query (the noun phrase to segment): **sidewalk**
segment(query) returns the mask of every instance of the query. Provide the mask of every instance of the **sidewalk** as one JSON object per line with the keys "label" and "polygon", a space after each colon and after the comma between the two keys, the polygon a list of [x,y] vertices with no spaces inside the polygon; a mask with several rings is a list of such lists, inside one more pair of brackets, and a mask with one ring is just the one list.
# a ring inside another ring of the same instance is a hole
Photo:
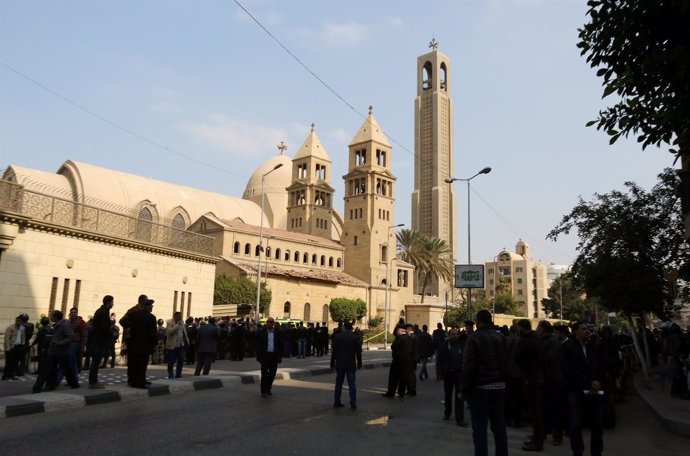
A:
{"label": "sidewalk", "polygon": [[690,400],[686,400],[670,397],[667,386],[666,391],[662,391],[660,381],[658,375],[652,375],[646,380],[641,372],[637,372],[634,378],[634,385],[636,390],[639,395],[647,404],[655,415],[661,422],[665,429],[669,432],[690,437]]}
{"label": "sidewalk", "polygon": [[[147,379],[153,383],[148,389],[134,389],[126,385],[126,367],[107,368],[99,370],[99,380],[107,386],[104,390],[88,389],[88,371],[80,372],[80,388],[74,390],[63,385],[54,391],[31,394],[31,389],[36,375],[28,375],[19,379],[0,382],[0,419],[4,418],[99,404],[211,389],[232,387],[237,384],[259,383],[260,379],[259,363],[253,358],[246,358],[242,361],[219,360],[214,363],[209,376],[193,376],[194,366],[185,366],[181,379],[168,379],[166,365],[150,365],[147,371]],[[279,366],[276,380],[301,378],[331,373],[330,364],[330,356],[301,358],[286,358]],[[363,351],[363,369],[370,369],[390,366],[390,352],[381,350]]]}

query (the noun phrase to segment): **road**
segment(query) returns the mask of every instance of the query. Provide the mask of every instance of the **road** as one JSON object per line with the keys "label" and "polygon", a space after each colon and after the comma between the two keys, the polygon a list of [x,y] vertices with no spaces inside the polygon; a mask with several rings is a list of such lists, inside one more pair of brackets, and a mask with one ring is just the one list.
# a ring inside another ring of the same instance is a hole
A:
{"label": "road", "polygon": [[[442,384],[432,381],[418,382],[418,397],[403,400],[380,397],[386,382],[387,368],[358,371],[358,410],[332,408],[333,375],[321,375],[298,380],[276,381],[273,397],[261,399],[257,384],[237,385],[222,389],[148,398],[143,400],[98,405],[0,420],[0,435],[2,439],[2,454],[15,456],[52,454],[119,455],[138,453],[149,455],[225,454],[252,455],[326,454],[333,455],[368,454],[380,456],[420,453],[471,455],[472,451],[471,428],[459,428],[453,421],[442,421]],[[619,423],[617,429],[605,431],[605,454],[625,456],[679,455],[686,454],[690,439],[667,433],[637,398],[633,397],[619,407]],[[525,454],[519,448],[528,428],[508,430],[510,454]],[[560,448],[547,444],[544,454],[566,456],[570,454],[566,439]]]}

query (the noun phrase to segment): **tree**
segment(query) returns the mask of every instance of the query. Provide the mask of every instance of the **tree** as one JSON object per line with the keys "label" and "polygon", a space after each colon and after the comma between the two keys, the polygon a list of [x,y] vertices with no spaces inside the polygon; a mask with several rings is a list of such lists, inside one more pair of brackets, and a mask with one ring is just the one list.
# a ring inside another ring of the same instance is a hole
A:
{"label": "tree", "polygon": [[330,303],[329,308],[330,314],[332,319],[337,322],[347,322],[345,321],[353,322],[362,318],[367,315],[367,309],[366,302],[360,299],[337,298],[333,298]]}
{"label": "tree", "polygon": [[490,303],[491,309],[495,310],[495,313],[511,315],[517,315],[522,313],[520,306],[511,293],[502,293],[495,296],[493,303]]}
{"label": "tree", "polygon": [[[214,290],[214,304],[256,304],[256,283],[245,277],[231,277],[224,274],[215,277]],[[268,311],[272,298],[271,290],[267,288],[266,282],[261,282],[260,310],[263,314]]]}
{"label": "tree", "polygon": [[434,237],[425,237],[419,232],[415,230],[404,229],[399,231],[396,235],[398,255],[401,259],[413,265],[418,275],[422,280],[421,301],[423,303],[427,286],[433,279],[438,278],[449,282],[454,276],[454,266],[451,249],[445,241]]}
{"label": "tree", "polygon": [[[622,135],[635,134],[643,149],[650,145],[666,144],[672,146],[669,151],[682,159],[680,195],[682,204],[679,209],[690,225],[690,25],[690,3],[686,0],[588,0],[590,21],[579,30],[580,41],[578,46],[592,68],[598,69],[597,76],[603,77],[603,99],[616,92],[620,99],[615,105],[599,113],[599,118],[586,124],[608,133],[611,145]],[[690,229],[684,235],[690,239]]]}
{"label": "tree", "polygon": [[[632,324],[634,314],[652,311],[661,317],[673,309],[672,292],[676,284],[670,284],[666,279],[668,270],[679,270],[679,278],[687,280],[690,261],[690,246],[684,242],[678,197],[675,191],[679,179],[672,169],[665,169],[658,177],[659,181],[648,193],[632,182],[625,182],[626,192],[616,190],[603,195],[595,194],[593,201],[585,202],[580,198],[579,202],[546,237],[554,240],[576,228],[579,236],[578,254],[572,268],[575,286],[581,286],[588,297],[597,298],[602,306],[611,311],[619,311],[626,315]],[[648,366],[633,331],[633,336],[643,367]],[[678,282],[685,288],[685,282]]]}
{"label": "tree", "polygon": [[556,278],[551,284],[547,292],[548,298],[542,298],[542,304],[543,310],[553,318],[560,318],[562,308],[562,320],[577,321],[583,319],[586,311],[591,310],[591,306],[585,297],[585,293],[583,288],[575,285],[572,272],[569,271]]}
{"label": "tree", "polygon": [[615,105],[599,112],[599,118],[589,123],[611,135],[611,145],[622,135],[627,137],[631,133],[635,134],[643,149],[650,145],[668,144],[676,147],[670,151],[677,155],[690,153],[690,25],[690,5],[687,0],[667,0],[659,1],[637,0],[588,0],[590,22],[579,29],[579,48],[592,68],[598,69],[597,76],[603,77],[603,99],[616,92],[620,99]]}

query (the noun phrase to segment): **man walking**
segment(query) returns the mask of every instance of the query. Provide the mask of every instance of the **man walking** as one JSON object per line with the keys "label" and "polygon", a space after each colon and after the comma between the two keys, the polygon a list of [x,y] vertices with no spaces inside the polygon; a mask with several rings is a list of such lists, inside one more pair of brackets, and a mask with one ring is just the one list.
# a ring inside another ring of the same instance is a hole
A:
{"label": "man walking", "polygon": [[482,309],[476,315],[477,331],[473,332],[468,338],[464,348],[460,390],[460,399],[467,398],[470,406],[475,456],[488,456],[487,426],[490,420],[494,439],[496,456],[508,456],[507,437],[504,412],[505,388],[505,380],[503,370],[506,342],[504,336],[493,328],[491,312]]}
{"label": "man walking", "polygon": [[183,321],[181,312],[178,311],[174,313],[173,318],[167,321],[166,328],[167,372],[169,380],[173,378],[173,368],[176,363],[175,377],[180,379],[184,361],[185,350],[189,343],[188,333]]}
{"label": "man walking", "polygon": [[522,448],[523,451],[539,452],[543,450],[543,444],[545,437],[542,403],[544,382],[545,348],[542,340],[531,327],[531,322],[526,319],[520,319],[517,324],[521,336],[516,355],[516,360],[524,380],[525,397],[532,423],[532,436],[530,440],[526,441]]}
{"label": "man walking", "polygon": [[112,339],[112,331],[109,313],[114,304],[114,298],[110,295],[103,296],[102,305],[94,314],[91,332],[89,336],[90,352],[89,379],[89,388],[96,389],[102,389],[106,386],[98,382],[98,371],[103,357],[108,355]]}
{"label": "man walking", "polygon": [[282,360],[281,352],[282,342],[280,335],[274,328],[275,322],[273,317],[268,317],[265,327],[260,329],[257,336],[257,360],[261,366],[261,379],[260,383],[261,395],[264,398],[272,395],[272,386],[277,370],[277,366]]}
{"label": "man walking", "polygon": [[40,393],[43,389],[44,385],[48,382],[48,389],[55,389],[56,384],[55,375],[55,369],[60,368],[64,374],[70,387],[74,389],[79,387],[78,379],[75,371],[69,367],[69,357],[70,345],[74,336],[74,332],[70,323],[64,319],[64,315],[61,311],[55,310],[50,314],[50,320],[54,323],[53,328],[53,333],[47,355],[48,355],[46,369],[41,369],[32,390],[33,393]]}
{"label": "man walking", "polygon": [[582,456],[584,451],[584,444],[582,433],[585,417],[589,417],[590,435],[590,452],[592,456],[601,456],[603,449],[603,418],[604,392],[602,388],[604,381],[605,371],[597,351],[589,342],[590,330],[584,322],[576,322],[572,327],[574,338],[563,345],[563,356],[565,379],[568,391],[569,407],[570,418],[569,423],[571,449],[574,456]]}
{"label": "man walking", "polygon": [[217,352],[220,335],[219,330],[215,324],[215,317],[209,317],[207,325],[201,325],[198,331],[197,340],[197,361],[194,376],[200,375],[203,366],[203,375],[208,375],[210,370],[211,365],[215,360]]}
{"label": "man walking", "polygon": [[433,355],[434,351],[432,347],[433,344],[432,337],[428,332],[428,326],[423,324],[422,331],[417,335],[419,356],[421,366],[419,376],[420,381],[428,379],[427,363],[429,358]]}
{"label": "man walking", "polygon": [[362,368],[361,356],[358,356],[362,349],[361,340],[358,335],[352,332],[353,327],[351,322],[345,322],[342,330],[334,336],[331,349],[331,359],[330,363],[331,369],[336,369],[336,379],[334,395],[334,408],[343,407],[344,405],[341,401],[342,388],[345,377],[347,378],[350,402],[350,406],[353,410],[357,408],[356,401],[356,368]]}
{"label": "man walking", "polygon": [[457,425],[465,427],[468,425],[464,420],[464,401],[458,397],[460,390],[460,380],[462,368],[462,352],[459,337],[459,332],[457,328],[451,328],[448,335],[448,340],[442,344],[438,349],[438,364],[444,383],[444,420],[449,420],[452,412],[454,401],[455,411],[455,418]]}

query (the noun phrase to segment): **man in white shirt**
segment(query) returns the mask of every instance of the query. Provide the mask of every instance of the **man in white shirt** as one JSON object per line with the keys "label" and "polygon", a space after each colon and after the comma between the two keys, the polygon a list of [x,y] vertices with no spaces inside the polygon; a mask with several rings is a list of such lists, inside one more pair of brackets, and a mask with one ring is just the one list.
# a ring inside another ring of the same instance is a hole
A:
{"label": "man in white shirt", "polygon": [[280,333],[274,328],[275,322],[273,317],[268,317],[265,327],[261,328],[258,333],[257,352],[257,360],[261,365],[261,396],[264,398],[272,395],[272,386],[277,370],[277,366],[282,360],[281,351],[280,347],[282,347]]}

